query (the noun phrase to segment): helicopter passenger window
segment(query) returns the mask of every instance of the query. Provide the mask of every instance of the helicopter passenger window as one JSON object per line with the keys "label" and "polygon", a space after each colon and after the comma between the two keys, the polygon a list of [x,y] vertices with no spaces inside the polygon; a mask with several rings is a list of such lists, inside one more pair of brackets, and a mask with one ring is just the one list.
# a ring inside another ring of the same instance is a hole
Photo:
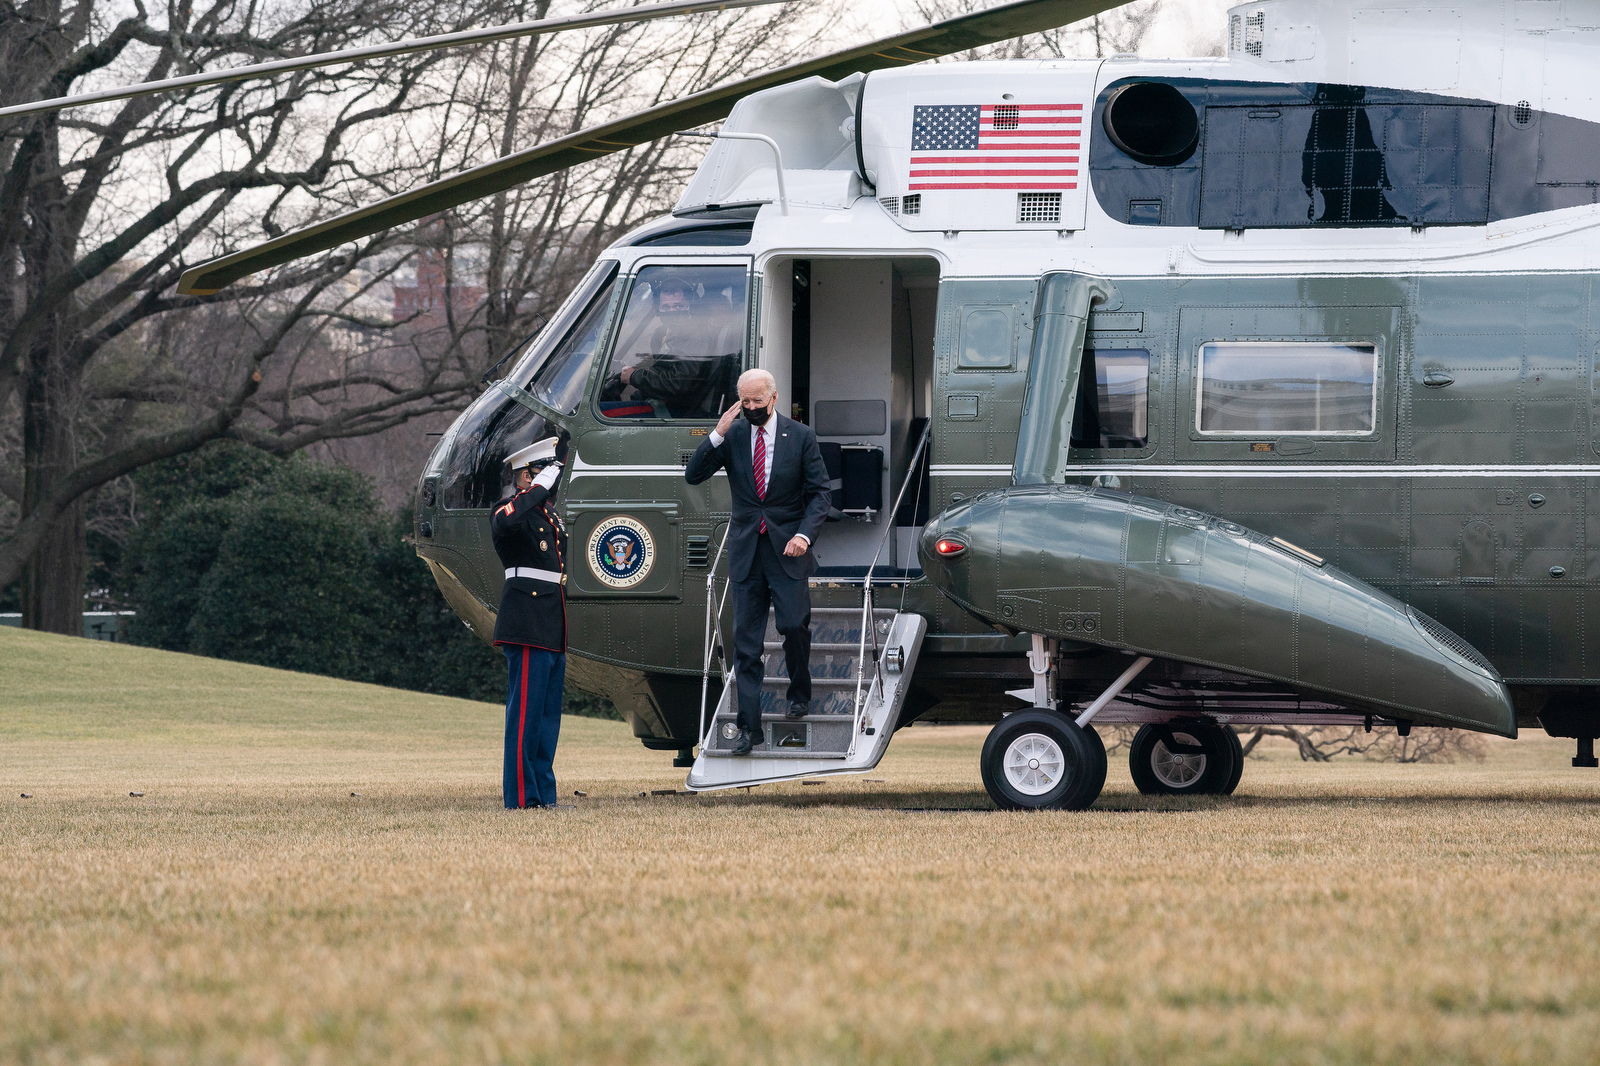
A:
{"label": "helicopter passenger window", "polygon": [[603,339],[603,328],[610,302],[615,273],[613,272],[588,303],[579,319],[535,373],[527,389],[538,399],[556,410],[570,415],[577,410],[593,359]]}
{"label": "helicopter passenger window", "polygon": [[1013,334],[1010,308],[981,308],[968,310],[962,320],[961,337],[958,352],[958,367],[974,369],[1009,369],[1013,361]]}
{"label": "helicopter passenger window", "polygon": [[744,361],[747,315],[747,269],[741,265],[665,265],[644,267],[635,278],[600,393],[599,410],[604,417],[616,419],[678,418],[715,420],[735,400],[737,379]]}
{"label": "helicopter passenger window", "polygon": [[1091,449],[1143,448],[1148,440],[1148,394],[1150,355],[1147,350],[1101,350],[1085,349],[1071,439],[1071,447]]}
{"label": "helicopter passenger window", "polygon": [[1211,342],[1199,346],[1199,400],[1196,425],[1199,433],[1225,435],[1292,435],[1353,436],[1373,433],[1376,413],[1376,347],[1373,343],[1281,342]]}

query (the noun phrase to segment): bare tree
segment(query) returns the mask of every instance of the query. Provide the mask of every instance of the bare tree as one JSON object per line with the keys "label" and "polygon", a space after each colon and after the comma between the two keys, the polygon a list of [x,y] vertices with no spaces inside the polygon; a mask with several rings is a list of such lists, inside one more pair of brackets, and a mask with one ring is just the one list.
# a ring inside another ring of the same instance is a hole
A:
{"label": "bare tree", "polygon": [[1444,728],[1413,729],[1402,737],[1395,728],[1377,727],[1370,731],[1360,727],[1297,727],[1278,725],[1239,730],[1245,738],[1242,747],[1245,755],[1250,755],[1265,736],[1281,737],[1295,742],[1302,761],[1325,762],[1342,755],[1357,755],[1372,761],[1407,763],[1449,763],[1463,760],[1482,761],[1486,756],[1486,742],[1480,734]]}
{"label": "bare tree", "polygon": [[[1462,760],[1481,761],[1486,757],[1486,742],[1480,734],[1445,728],[1413,728],[1406,737],[1391,727],[1376,727],[1370,732],[1361,727],[1348,727],[1271,725],[1251,727],[1233,727],[1241,737],[1243,754],[1250,755],[1265,737],[1276,737],[1293,741],[1302,761],[1327,762],[1340,756],[1353,755],[1372,761],[1407,763],[1449,763]],[[1140,726],[1127,724],[1100,726],[1108,753],[1115,753],[1130,746]]]}
{"label": "bare tree", "polygon": [[[531,185],[407,232],[384,233],[359,245],[204,297],[178,297],[173,287],[186,266],[456,169],[671,95],[694,92],[771,58],[796,14],[783,10],[701,16],[647,29],[631,26],[300,73],[0,123],[0,248],[8,299],[0,300],[0,589],[21,578],[25,626],[80,633],[88,495],[145,464],[228,437],[279,453],[383,431],[421,414],[460,409],[477,393],[483,367],[552,308],[599,247],[662,206],[681,161],[663,141]],[[268,6],[216,0],[173,3],[161,19],[115,0],[0,0],[0,104],[54,96],[88,85],[144,80],[363,43],[378,26],[386,39],[541,16],[549,0],[297,0]],[[444,265],[443,295],[426,313],[394,322],[392,284],[421,255]]]}

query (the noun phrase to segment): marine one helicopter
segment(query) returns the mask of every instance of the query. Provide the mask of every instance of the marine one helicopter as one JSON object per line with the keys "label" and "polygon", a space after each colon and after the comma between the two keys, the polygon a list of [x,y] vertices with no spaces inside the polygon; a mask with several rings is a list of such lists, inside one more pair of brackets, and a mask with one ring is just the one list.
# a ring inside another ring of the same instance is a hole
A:
{"label": "marine one helicopter", "polygon": [[[1600,60],[1600,8],[1567,0],[1465,0],[1436,9],[1375,0],[1266,0],[1230,9],[1226,58],[917,63],[1096,14],[1104,0],[1023,0],[762,75],[569,136],[191,270],[180,287],[194,293],[629,145],[725,119],[675,211],[608,248],[554,318],[444,436],[419,479],[417,548],[460,617],[487,640],[502,578],[486,520],[510,450],[559,429],[573,439],[564,497],[574,548],[569,589],[574,681],[613,700],[647,748],[676,752],[694,790],[872,769],[897,729],[917,720],[995,722],[981,757],[986,788],[1001,807],[1084,808],[1100,793],[1107,762],[1096,724],[1140,723],[1130,765],[1141,790],[1174,793],[1229,793],[1243,765],[1231,725],[1279,722],[1459,728],[1512,737],[1524,726],[1578,739],[1574,765],[1594,766],[1600,663],[1600,507],[1600,109],[1591,74]],[[753,758],[730,758],[722,635],[729,621],[719,546],[729,512],[725,482],[688,487],[682,466],[752,365],[774,373],[783,402],[825,442],[835,517],[816,544],[814,675],[828,692],[801,723],[781,716],[781,654],[769,657],[773,713]]]}

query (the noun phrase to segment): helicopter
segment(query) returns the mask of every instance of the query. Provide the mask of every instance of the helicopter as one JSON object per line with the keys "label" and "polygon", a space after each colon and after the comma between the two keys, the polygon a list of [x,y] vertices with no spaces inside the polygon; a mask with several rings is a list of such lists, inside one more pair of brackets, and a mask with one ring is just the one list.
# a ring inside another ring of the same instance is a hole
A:
{"label": "helicopter", "polygon": [[[1082,19],[1117,5],[1099,0],[1021,0],[769,72],[563,137],[189,270],[179,290],[194,294],[631,145],[722,121],[675,209],[607,248],[550,321],[442,437],[418,480],[415,544],[453,610],[488,641],[502,577],[487,523],[511,450],[556,431],[572,439],[561,499],[573,546],[568,589],[571,679],[614,702],[646,748],[674,752],[694,791],[872,770],[897,730],[917,721],[993,723],[980,759],[986,791],[1004,809],[1084,809],[1101,793],[1108,759],[1096,725],[1136,723],[1129,769],[1142,792],[1225,795],[1244,769],[1235,727],[1276,723],[1461,729],[1514,738],[1523,727],[1577,740],[1574,766],[1597,766],[1600,558],[1587,528],[1600,488],[1597,269],[1600,249],[1600,107],[1586,74],[1600,54],[1600,22],[1586,6],[1549,0],[1464,0],[1445,10],[1374,0],[1264,0],[1231,8],[1222,58],[923,62]],[[685,483],[685,464],[751,366],[772,372],[784,407],[816,431],[830,472],[831,517],[815,544],[812,716],[785,720],[781,653],[769,655],[765,735],[751,757],[733,758],[722,537],[730,514],[726,482]],[[669,328],[660,311],[669,293],[693,312]]]}

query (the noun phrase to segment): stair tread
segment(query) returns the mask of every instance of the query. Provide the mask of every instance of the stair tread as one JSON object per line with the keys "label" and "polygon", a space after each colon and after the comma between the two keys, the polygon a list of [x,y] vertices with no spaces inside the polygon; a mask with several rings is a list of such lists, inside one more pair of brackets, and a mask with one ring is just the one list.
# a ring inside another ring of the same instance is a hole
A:
{"label": "stair tread", "polygon": [[[855,713],[848,711],[843,713],[810,712],[804,717],[797,719],[789,719],[781,712],[763,712],[762,721],[781,721],[798,723],[816,721],[832,723],[852,721]],[[719,722],[736,720],[738,714],[732,710],[718,712],[714,718]]]}
{"label": "stair tread", "polygon": [[709,757],[736,758],[751,758],[755,757],[774,758],[831,759],[842,761],[848,757],[847,749],[835,752],[809,751],[778,749],[769,750],[758,745],[748,756],[735,756],[728,750],[711,749],[703,750],[702,754]]}

